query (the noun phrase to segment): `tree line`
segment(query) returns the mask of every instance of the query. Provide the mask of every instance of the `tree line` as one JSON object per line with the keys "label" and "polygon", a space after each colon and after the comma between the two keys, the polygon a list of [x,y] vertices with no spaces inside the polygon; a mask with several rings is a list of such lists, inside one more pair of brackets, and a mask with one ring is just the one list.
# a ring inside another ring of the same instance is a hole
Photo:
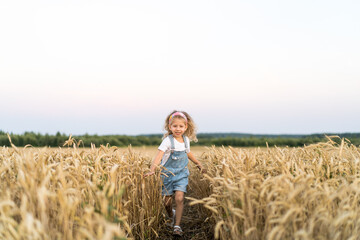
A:
{"label": "tree line", "polygon": [[[334,141],[339,143],[342,138],[347,138],[353,145],[360,146],[360,133],[335,134],[331,133],[327,134],[297,135],[259,135],[228,133],[210,133],[208,134],[198,134],[198,143],[192,143],[192,146],[213,146],[253,147],[280,146],[299,147],[315,143],[328,141],[325,135],[331,136],[335,135],[340,137],[333,138]],[[162,140],[162,135],[158,134],[150,135],[140,135],[136,136],[120,135],[93,135],[86,134],[82,135],[73,136],[80,146],[89,147],[93,144],[97,146],[109,144],[111,146],[125,147],[130,145],[135,146],[158,146]],[[26,132],[22,134],[9,133],[12,143],[16,146],[22,147],[26,145],[30,145],[34,147],[41,147],[45,146],[52,147],[62,147],[69,137],[70,136],[59,132],[54,135],[36,133],[32,132]],[[0,131],[0,146],[10,146],[10,142],[7,133]]]}

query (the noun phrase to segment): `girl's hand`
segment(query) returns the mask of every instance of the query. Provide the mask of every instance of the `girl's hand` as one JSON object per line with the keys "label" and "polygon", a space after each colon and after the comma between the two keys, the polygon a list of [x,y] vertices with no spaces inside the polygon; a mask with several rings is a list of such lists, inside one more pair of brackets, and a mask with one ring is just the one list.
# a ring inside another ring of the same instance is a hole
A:
{"label": "girl's hand", "polygon": [[200,162],[197,166],[197,167],[200,171],[200,172],[204,174],[205,173],[207,173],[207,170],[203,168],[203,167],[201,163]]}
{"label": "girl's hand", "polygon": [[150,172],[149,172],[145,174],[144,173],[144,177],[146,177],[156,174],[154,173],[156,172],[152,171]]}

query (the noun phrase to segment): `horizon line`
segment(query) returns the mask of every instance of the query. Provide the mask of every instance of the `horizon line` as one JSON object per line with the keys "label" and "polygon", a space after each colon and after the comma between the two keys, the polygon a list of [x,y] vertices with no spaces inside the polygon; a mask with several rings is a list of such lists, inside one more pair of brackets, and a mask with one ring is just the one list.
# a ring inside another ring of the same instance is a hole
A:
{"label": "horizon line", "polygon": [[[302,133],[254,133],[225,131],[223,132],[218,132],[214,131],[216,132],[198,132],[197,135],[201,135],[201,134],[205,135],[210,134],[236,134],[240,135],[265,136],[277,136],[281,135],[292,136],[300,135],[304,136],[311,135],[331,135],[329,134],[335,135],[340,134],[338,135],[351,134],[360,134],[360,132],[348,132],[350,131],[342,132],[324,132]],[[17,133],[4,131],[0,129],[0,134],[2,133],[6,134],[15,135],[24,135],[28,133],[38,134],[43,135],[57,135],[59,132],[61,135],[76,136],[92,135],[103,136],[143,136],[158,135],[162,135],[165,133],[151,133],[131,134],[119,134],[121,133],[105,134],[94,133],[90,134],[88,133],[78,134],[66,133],[58,131],[57,132],[52,134],[48,133],[44,133],[32,131],[26,131],[21,133]]]}

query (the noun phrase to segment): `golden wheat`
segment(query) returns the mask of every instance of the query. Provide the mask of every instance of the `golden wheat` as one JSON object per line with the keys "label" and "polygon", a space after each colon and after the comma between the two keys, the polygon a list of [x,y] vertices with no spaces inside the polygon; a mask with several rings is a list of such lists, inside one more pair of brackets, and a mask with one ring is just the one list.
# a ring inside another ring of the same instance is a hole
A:
{"label": "golden wheat", "polygon": [[[199,231],[205,232],[201,237],[224,239],[358,239],[360,229],[360,150],[344,139],[337,145],[330,137],[328,142],[297,148],[251,148],[243,149],[210,147],[199,158],[209,171],[203,176],[190,165],[189,191],[193,193],[188,199],[189,207],[196,208],[197,215],[205,216],[204,224],[198,225]],[[163,238],[165,230],[165,215],[160,192],[161,186],[159,172],[154,176],[144,178],[143,174],[147,171],[152,160],[153,152],[149,155],[145,149],[123,149],[107,146],[79,148],[79,143],[70,137],[62,148],[35,148],[1,147],[0,155],[0,239],[148,239]],[[205,231],[210,228],[214,230],[212,234]]]}
{"label": "golden wheat", "polygon": [[149,181],[145,181],[142,176],[144,170],[148,168],[149,159],[133,152],[131,148],[124,154],[114,147],[101,146],[100,148],[78,149],[71,137],[66,144],[75,146],[73,148],[57,149],[39,149],[28,147],[24,149],[2,147],[0,154],[0,239],[99,239],[130,238],[145,239],[155,237],[163,216],[162,212],[160,190],[160,182],[154,178]]}
{"label": "golden wheat", "polygon": [[191,198],[191,204],[201,204],[208,210],[215,225],[215,237],[222,239],[352,239],[359,239],[360,231],[360,149],[342,140],[339,146],[329,138],[329,142],[298,148],[237,149],[229,148],[212,148],[204,154],[203,161],[207,161],[208,171],[207,180],[211,190],[210,195],[197,199]]}

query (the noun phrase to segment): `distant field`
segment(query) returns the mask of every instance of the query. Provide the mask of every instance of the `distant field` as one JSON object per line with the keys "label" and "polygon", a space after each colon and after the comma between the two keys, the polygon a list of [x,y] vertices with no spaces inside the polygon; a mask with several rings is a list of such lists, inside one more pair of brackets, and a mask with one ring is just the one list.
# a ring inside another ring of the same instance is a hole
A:
{"label": "distant field", "polygon": [[[157,152],[158,151],[156,145],[155,147],[151,146],[145,146],[141,147],[132,147],[133,150],[137,152],[141,153],[148,156],[152,158],[155,157],[155,156]],[[203,153],[207,151],[208,148],[203,146],[196,146],[194,147],[190,146],[191,152],[193,152],[195,156],[200,157]],[[121,151],[126,152],[128,148],[124,147],[119,149],[121,149]]]}
{"label": "distant field", "polygon": [[[137,153],[141,154],[150,158],[154,158],[157,153],[157,146],[143,146],[141,147],[131,147],[132,150]],[[196,146],[192,147],[191,145],[191,152],[193,152],[195,156],[199,157],[205,152],[209,149],[209,147],[201,146]],[[27,152],[32,151],[36,149],[47,151],[55,151],[59,149],[59,148],[53,148],[55,147],[50,148],[46,147],[31,147],[24,150],[27,151]],[[124,154],[128,151],[129,147],[117,147],[118,151]],[[72,151],[72,148],[67,148],[65,147],[61,148],[64,151]],[[90,150],[90,148],[84,148],[80,147],[79,150],[83,149],[86,150]],[[25,149],[21,147],[18,148],[23,150]]]}
{"label": "distant field", "polygon": [[[328,140],[326,136],[338,136],[349,140],[355,145],[360,145],[360,133],[319,134],[303,135],[256,135],[248,134],[226,133],[215,133],[202,134],[198,134],[198,143],[192,143],[192,146],[229,146],[238,147],[279,146],[302,147],[306,145],[322,142],[327,142]],[[80,146],[91,147],[91,143],[97,146],[109,144],[112,146],[126,147],[130,145],[135,146],[158,146],[162,140],[162,134],[133,136],[121,135],[90,135],[87,134],[83,135],[73,136],[80,145]],[[57,133],[56,135],[52,135],[30,132],[26,132],[23,134],[10,134],[13,144],[19,147],[29,144],[35,147],[49,146],[52,147],[61,147],[65,141],[70,137],[68,135]],[[0,130],[0,146],[10,146],[9,138],[6,133]],[[339,143],[340,139],[336,137],[332,139]]]}

